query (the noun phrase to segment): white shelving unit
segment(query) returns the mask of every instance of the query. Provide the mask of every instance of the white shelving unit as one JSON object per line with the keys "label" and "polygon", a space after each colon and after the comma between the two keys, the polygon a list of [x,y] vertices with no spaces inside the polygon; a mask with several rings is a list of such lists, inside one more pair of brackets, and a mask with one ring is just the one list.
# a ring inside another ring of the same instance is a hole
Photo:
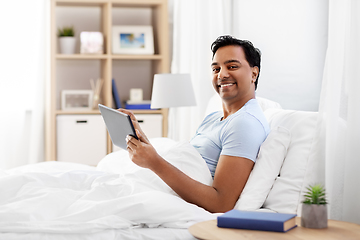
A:
{"label": "white shelving unit", "polygon": [[[57,116],[68,115],[99,115],[99,110],[83,111],[61,111],[61,90],[78,89],[91,89],[89,80],[100,78],[104,80],[101,96],[101,103],[113,108],[112,86],[111,81],[115,79],[122,103],[129,99],[129,88],[142,88],[144,93],[144,99],[150,99],[153,77],[157,73],[168,73],[170,68],[169,51],[168,11],[167,0],[51,0],[51,80],[47,86],[46,143],[46,161],[57,160]],[[153,25],[155,55],[121,55],[112,53],[112,27],[116,25]],[[104,39],[104,53],[95,55],[89,54],[80,54],[80,31],[97,31],[102,32]],[[59,27],[74,26],[77,43],[75,54],[68,55],[60,54],[57,33]],[[162,116],[162,136],[167,136],[167,108],[158,110],[134,110],[134,114],[157,114]],[[107,134],[106,142],[107,154],[112,151],[111,140]]]}

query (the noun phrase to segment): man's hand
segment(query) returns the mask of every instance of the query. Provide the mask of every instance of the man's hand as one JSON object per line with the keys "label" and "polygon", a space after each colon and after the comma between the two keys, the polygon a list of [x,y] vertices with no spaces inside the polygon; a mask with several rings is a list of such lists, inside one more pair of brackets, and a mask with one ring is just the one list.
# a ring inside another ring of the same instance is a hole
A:
{"label": "man's hand", "polygon": [[162,160],[162,159],[158,154],[155,149],[145,137],[141,134],[139,130],[136,129],[136,134],[139,139],[139,140],[129,135],[128,135],[126,139],[127,143],[127,149],[129,153],[130,158],[133,162],[139,166],[144,168],[148,168],[152,170],[156,167],[158,162]]}
{"label": "man's hand", "polygon": [[142,130],[135,116],[132,111],[131,111],[124,109],[121,108],[116,110],[126,114],[130,116],[131,119],[134,126],[135,130],[138,130],[146,141],[149,142],[149,141],[145,134]]}

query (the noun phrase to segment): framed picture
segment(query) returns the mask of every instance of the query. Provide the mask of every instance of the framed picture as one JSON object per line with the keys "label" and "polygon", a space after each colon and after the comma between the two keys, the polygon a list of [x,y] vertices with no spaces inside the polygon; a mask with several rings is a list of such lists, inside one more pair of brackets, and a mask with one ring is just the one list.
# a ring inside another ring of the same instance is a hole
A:
{"label": "framed picture", "polygon": [[112,50],[113,54],[154,54],[154,48],[153,31],[152,26],[113,26],[112,31]]}
{"label": "framed picture", "polygon": [[83,111],[92,110],[93,92],[92,90],[63,90],[61,93],[61,109],[65,111]]}
{"label": "framed picture", "polygon": [[81,44],[80,53],[85,54],[103,54],[103,43],[104,39],[103,38],[103,34],[100,32],[81,32],[80,34],[80,38]]}

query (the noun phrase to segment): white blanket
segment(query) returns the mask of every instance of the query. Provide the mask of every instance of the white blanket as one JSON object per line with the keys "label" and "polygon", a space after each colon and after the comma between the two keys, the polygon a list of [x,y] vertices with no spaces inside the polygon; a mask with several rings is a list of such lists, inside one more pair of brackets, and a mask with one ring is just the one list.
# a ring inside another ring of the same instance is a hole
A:
{"label": "white blanket", "polygon": [[[126,151],[122,150],[108,155],[99,163],[97,168],[77,164],[54,162],[41,163],[6,171],[0,172],[0,187],[1,191],[0,204],[0,232],[37,232],[60,233],[85,233],[96,232],[106,229],[117,229],[133,227],[158,227],[185,228],[196,222],[216,218],[214,215],[195,205],[187,203],[179,197],[156,175],[151,170],[140,168],[131,162]],[[191,177],[205,184],[211,184],[212,180],[210,173],[204,161],[194,148],[189,143],[177,143],[167,138],[151,139],[151,141],[160,155]]]}

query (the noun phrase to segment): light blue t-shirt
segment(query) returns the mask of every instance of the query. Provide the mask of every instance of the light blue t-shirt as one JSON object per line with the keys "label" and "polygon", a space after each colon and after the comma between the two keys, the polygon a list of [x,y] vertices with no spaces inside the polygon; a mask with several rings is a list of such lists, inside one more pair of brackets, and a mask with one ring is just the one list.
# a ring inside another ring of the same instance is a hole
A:
{"label": "light blue t-shirt", "polygon": [[266,138],[269,132],[269,125],[256,99],[251,99],[240,109],[235,113],[230,115],[225,119],[221,121],[223,115],[223,111],[213,112],[207,116],[199,127],[195,135],[190,142],[197,150],[206,162],[213,177],[214,177],[215,171],[220,155],[224,155],[241,157],[249,159],[255,162],[261,145]]}

